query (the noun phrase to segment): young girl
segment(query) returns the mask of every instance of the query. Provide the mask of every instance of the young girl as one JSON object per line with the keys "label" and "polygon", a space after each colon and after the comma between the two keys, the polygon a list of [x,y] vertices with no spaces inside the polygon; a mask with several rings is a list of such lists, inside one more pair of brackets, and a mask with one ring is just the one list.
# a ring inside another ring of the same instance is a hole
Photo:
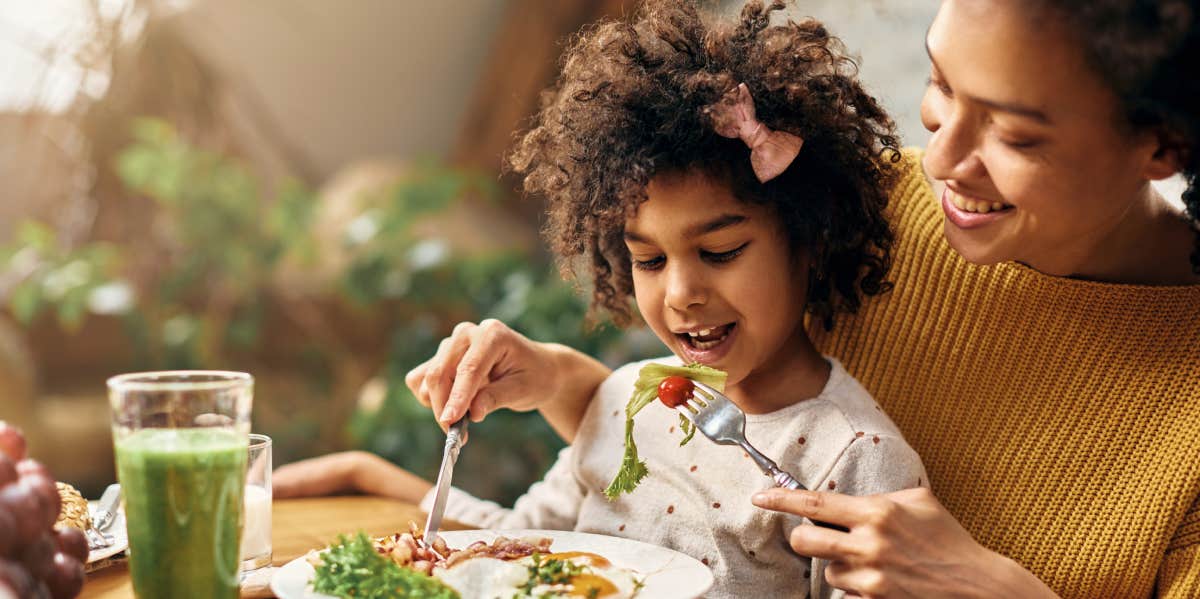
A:
{"label": "young girl", "polygon": [[[818,353],[804,331],[806,313],[832,327],[837,310],[856,310],[864,296],[884,292],[892,236],[883,215],[897,149],[890,120],[853,77],[854,65],[818,22],[769,24],[780,4],[749,3],[736,24],[711,26],[684,0],[652,0],[629,22],[604,22],[583,32],[565,52],[561,77],[509,160],[528,191],[548,199],[547,238],[564,263],[586,269],[595,305],[608,310],[620,324],[630,322],[633,298],[639,314],[675,356],[667,364],[698,362],[727,372],[725,392],[747,415],[746,438],[811,489],[862,496],[918,486],[927,481],[920,459],[866,391],[834,360]],[[743,451],[697,439],[680,448],[679,414],[656,402],[639,413],[633,436],[650,473],[634,491],[611,498],[604,493],[621,465],[625,434],[625,408],[642,362],[617,369],[600,387],[570,445],[543,479],[509,509],[453,489],[445,517],[478,527],[576,530],[631,538],[679,550],[710,566],[717,582],[709,597],[794,597],[831,595],[819,561],[797,556],[786,545],[787,534],[801,519],[753,507],[750,496],[771,484]],[[425,380],[413,384],[419,398],[428,395]]]}
{"label": "young girl", "polygon": [[[751,2],[736,25],[709,27],[689,2],[664,0],[648,2],[631,22],[603,22],[579,36],[565,53],[561,77],[509,160],[528,191],[548,199],[548,241],[564,262],[584,268],[594,290],[593,301],[623,323],[630,321],[632,294],[641,317],[682,363],[699,362],[727,372],[726,394],[747,413],[747,438],[811,488],[860,495],[920,486],[925,480],[921,461],[863,388],[837,362],[818,353],[804,332],[805,304],[814,317],[831,323],[837,308],[856,309],[862,297],[883,291],[891,236],[882,214],[896,148],[889,119],[852,76],[853,65],[816,21],[768,25],[773,7]],[[624,440],[624,410],[642,362],[618,369],[600,388],[573,441],[544,479],[508,510],[457,491],[448,502],[447,517],[480,527],[571,529],[632,538],[680,550],[711,566],[718,582],[710,597],[788,597],[808,594],[789,574],[808,572],[813,596],[826,595],[822,575],[784,546],[785,533],[797,523],[751,506],[749,496],[771,484],[742,451],[698,439],[681,448],[678,414],[657,403],[640,412],[634,435],[650,473],[634,491],[612,499],[603,494],[620,465]]]}

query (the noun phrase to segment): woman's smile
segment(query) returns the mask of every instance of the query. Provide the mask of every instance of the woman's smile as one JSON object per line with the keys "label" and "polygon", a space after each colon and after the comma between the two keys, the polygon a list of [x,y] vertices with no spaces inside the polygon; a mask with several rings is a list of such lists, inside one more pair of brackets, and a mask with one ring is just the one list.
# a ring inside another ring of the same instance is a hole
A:
{"label": "woman's smile", "polygon": [[1002,202],[977,199],[958,193],[946,186],[942,194],[942,208],[948,220],[955,226],[961,229],[972,229],[986,226],[1015,213],[1015,208],[1011,205]]}

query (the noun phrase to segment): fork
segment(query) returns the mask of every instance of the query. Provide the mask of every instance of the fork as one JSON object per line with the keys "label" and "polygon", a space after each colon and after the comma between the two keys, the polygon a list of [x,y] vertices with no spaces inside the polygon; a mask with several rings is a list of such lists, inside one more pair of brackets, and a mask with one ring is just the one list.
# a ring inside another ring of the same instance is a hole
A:
{"label": "fork", "polygon": [[113,544],[113,540],[109,537],[98,530],[90,523],[88,528],[83,531],[87,542],[89,551],[107,548]]}
{"label": "fork", "polygon": [[[754,461],[765,475],[773,479],[778,487],[799,490],[808,490],[793,475],[782,469],[771,459],[759,451],[748,442],[745,436],[745,426],[746,420],[744,412],[727,397],[708,385],[693,380],[695,393],[682,404],[675,408],[703,434],[715,443],[721,445],[736,445],[741,447]],[[810,520],[816,525],[846,532],[848,528],[822,521]]]}

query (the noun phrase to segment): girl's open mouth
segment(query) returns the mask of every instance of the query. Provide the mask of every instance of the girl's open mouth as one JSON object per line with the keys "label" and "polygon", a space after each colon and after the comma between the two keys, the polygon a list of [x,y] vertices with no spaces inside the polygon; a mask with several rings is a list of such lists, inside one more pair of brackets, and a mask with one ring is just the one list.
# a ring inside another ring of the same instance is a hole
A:
{"label": "girl's open mouth", "polygon": [[691,332],[675,334],[681,341],[680,345],[686,359],[690,361],[711,364],[726,353],[736,332],[736,322]]}

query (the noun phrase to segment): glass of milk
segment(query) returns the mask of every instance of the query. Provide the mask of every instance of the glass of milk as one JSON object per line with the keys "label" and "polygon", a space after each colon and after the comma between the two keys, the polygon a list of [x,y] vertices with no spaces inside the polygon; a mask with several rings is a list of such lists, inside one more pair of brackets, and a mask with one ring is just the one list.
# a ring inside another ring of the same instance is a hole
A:
{"label": "glass of milk", "polygon": [[272,560],[271,526],[272,518],[272,440],[266,435],[251,433],[249,437],[249,454],[244,501],[244,522],[240,546],[241,569],[243,573],[250,572],[271,564]]}

